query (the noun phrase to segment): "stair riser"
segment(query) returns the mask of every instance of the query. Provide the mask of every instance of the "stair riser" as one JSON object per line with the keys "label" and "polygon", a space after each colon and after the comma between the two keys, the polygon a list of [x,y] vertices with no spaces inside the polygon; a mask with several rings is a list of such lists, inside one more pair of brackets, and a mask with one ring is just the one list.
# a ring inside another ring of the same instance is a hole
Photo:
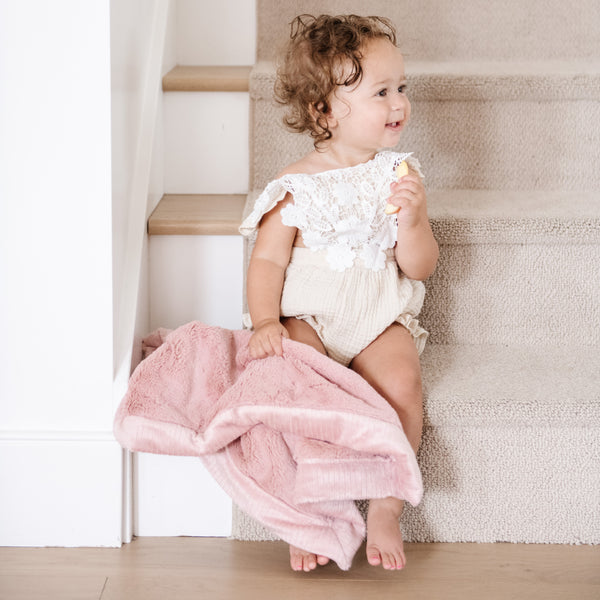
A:
{"label": "stair riser", "polygon": [[[600,190],[600,129],[590,125],[600,122],[600,102],[590,100],[561,102],[517,101],[477,101],[422,101],[414,103],[411,119],[398,148],[413,151],[422,162],[428,187],[440,189],[555,190]],[[287,132],[282,125],[283,110],[267,100],[259,99],[253,102],[253,131],[251,158],[251,188],[260,189],[283,168],[312,149],[312,142],[308,136]]]}
{"label": "stair riser", "polygon": [[598,516],[597,474],[600,469],[600,456],[597,445],[599,431],[597,427],[542,426],[533,423],[523,426],[494,426],[425,428],[419,460],[424,480],[425,494],[423,502],[415,509],[408,506],[403,518],[403,534],[407,540],[418,542],[463,542],[596,543],[600,535]]}
{"label": "stair riser", "polygon": [[[470,542],[557,543],[564,544],[597,543],[600,538],[600,524],[598,517],[597,473],[600,468],[600,456],[597,450],[598,429],[571,427],[478,427],[425,428],[419,456],[419,463],[423,474],[425,493],[422,503],[415,509],[408,504],[402,518],[402,529],[405,542]],[[237,539],[271,540],[277,537],[234,506],[232,536]]]}
{"label": "stair riser", "polygon": [[180,194],[206,193],[211,194],[231,194],[246,193],[248,184],[248,149],[249,95],[243,92],[169,92],[164,94],[165,178],[165,193]]}
{"label": "stair riser", "polygon": [[468,0],[459,3],[413,0],[398,2],[387,0],[371,0],[365,4],[364,0],[305,0],[286,3],[278,0],[261,0],[257,3],[259,24],[258,55],[260,59],[273,59],[280,45],[286,41],[289,31],[288,23],[298,14],[366,14],[386,16],[397,25],[399,46],[407,56],[424,60],[485,59],[559,58],[564,59],[596,56],[600,43],[600,6],[596,0],[580,0],[575,11],[570,4],[556,0],[542,0],[491,2]]}
{"label": "stair riser", "polygon": [[430,341],[434,343],[495,344],[551,345],[559,343],[566,345],[594,345],[600,343],[600,331],[591,324],[600,322],[600,245],[487,244],[467,245],[441,244],[437,269],[426,283],[427,293],[420,320],[430,332]]}

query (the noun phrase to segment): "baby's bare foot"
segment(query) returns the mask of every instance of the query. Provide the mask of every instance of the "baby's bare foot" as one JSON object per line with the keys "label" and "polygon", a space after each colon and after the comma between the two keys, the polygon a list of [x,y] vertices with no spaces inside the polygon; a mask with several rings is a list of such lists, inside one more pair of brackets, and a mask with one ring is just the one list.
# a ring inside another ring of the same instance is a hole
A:
{"label": "baby's bare foot", "polygon": [[327,557],[304,551],[296,547],[290,545],[290,562],[291,566],[294,571],[303,571],[308,572],[316,569],[318,565],[325,565],[330,562]]}
{"label": "baby's bare foot", "polygon": [[403,502],[395,498],[370,500],[367,521],[367,542],[366,551],[369,564],[375,566],[382,565],[384,569],[391,570],[401,569],[405,566],[406,562],[403,546],[403,542],[399,524],[399,517],[402,512]]}

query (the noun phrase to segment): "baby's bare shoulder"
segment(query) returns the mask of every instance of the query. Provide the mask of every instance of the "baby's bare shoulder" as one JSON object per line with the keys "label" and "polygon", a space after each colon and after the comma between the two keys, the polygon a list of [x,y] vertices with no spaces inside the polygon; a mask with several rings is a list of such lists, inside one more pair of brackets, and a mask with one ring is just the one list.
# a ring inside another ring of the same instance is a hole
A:
{"label": "baby's bare shoulder", "polygon": [[299,160],[287,166],[278,174],[277,179],[286,175],[299,174],[304,174],[313,175],[322,172],[327,169],[320,157],[318,152],[313,151]]}

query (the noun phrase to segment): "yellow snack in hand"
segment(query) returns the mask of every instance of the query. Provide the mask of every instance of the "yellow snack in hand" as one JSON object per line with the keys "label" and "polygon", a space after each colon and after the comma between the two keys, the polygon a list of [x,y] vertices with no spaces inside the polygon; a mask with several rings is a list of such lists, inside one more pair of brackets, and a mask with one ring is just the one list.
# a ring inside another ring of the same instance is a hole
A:
{"label": "yellow snack in hand", "polygon": [[[408,165],[404,160],[397,166],[396,171],[397,179],[400,179],[409,173]],[[396,213],[401,209],[393,204],[387,204],[385,208],[385,213],[389,215]]]}
{"label": "yellow snack in hand", "polygon": [[407,165],[406,161],[402,161],[397,167],[396,170],[396,174],[398,179],[400,179],[409,173],[408,165]]}

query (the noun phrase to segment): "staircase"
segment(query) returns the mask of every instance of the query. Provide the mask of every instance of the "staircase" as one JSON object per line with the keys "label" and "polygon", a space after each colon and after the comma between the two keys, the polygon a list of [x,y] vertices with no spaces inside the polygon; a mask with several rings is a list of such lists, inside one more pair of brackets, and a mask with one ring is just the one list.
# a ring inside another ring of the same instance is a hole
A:
{"label": "staircase", "polygon": [[[527,3],[456,3],[316,0],[281,3],[274,0],[257,0],[257,61],[249,76],[250,110],[249,208],[258,191],[284,166],[312,148],[311,141],[281,128],[281,109],[272,102],[275,49],[287,38],[288,24],[297,13],[340,13],[381,14],[397,24],[399,44],[405,56],[413,114],[399,149],[414,152],[424,167],[432,225],[441,250],[437,270],[426,283],[428,292],[421,320],[431,333],[422,361],[425,390],[425,429],[419,459],[424,478],[425,498],[419,507],[405,510],[403,527],[407,541],[450,541],[558,543],[600,543],[600,168],[600,5],[593,0],[581,0],[575,12],[564,3],[533,0]],[[225,197],[194,198],[166,195],[149,222],[150,234],[230,234],[241,218],[240,193]],[[273,539],[269,532],[234,507],[233,536],[240,539]],[[215,210],[215,202],[232,210]],[[169,191],[178,191],[176,178]]]}
{"label": "staircase", "polygon": [[[414,152],[423,164],[434,231],[441,250],[439,266],[428,282],[422,321],[432,334],[422,359],[426,398],[426,424],[419,458],[424,477],[425,496],[421,505],[404,513],[404,532],[410,541],[590,543],[600,541],[600,164],[600,12],[598,2],[582,1],[576,14],[558,2],[463,3],[464,7],[436,2],[372,2],[308,1],[281,4],[276,0],[258,0],[258,61],[249,82],[252,103],[250,187],[258,192],[284,166],[312,148],[309,140],[281,129],[281,109],[271,101],[275,75],[273,50],[288,36],[288,24],[297,13],[356,13],[386,15],[397,24],[406,64],[413,115],[399,148]],[[268,532],[239,512],[234,518],[234,536],[244,539],[270,538]]]}

